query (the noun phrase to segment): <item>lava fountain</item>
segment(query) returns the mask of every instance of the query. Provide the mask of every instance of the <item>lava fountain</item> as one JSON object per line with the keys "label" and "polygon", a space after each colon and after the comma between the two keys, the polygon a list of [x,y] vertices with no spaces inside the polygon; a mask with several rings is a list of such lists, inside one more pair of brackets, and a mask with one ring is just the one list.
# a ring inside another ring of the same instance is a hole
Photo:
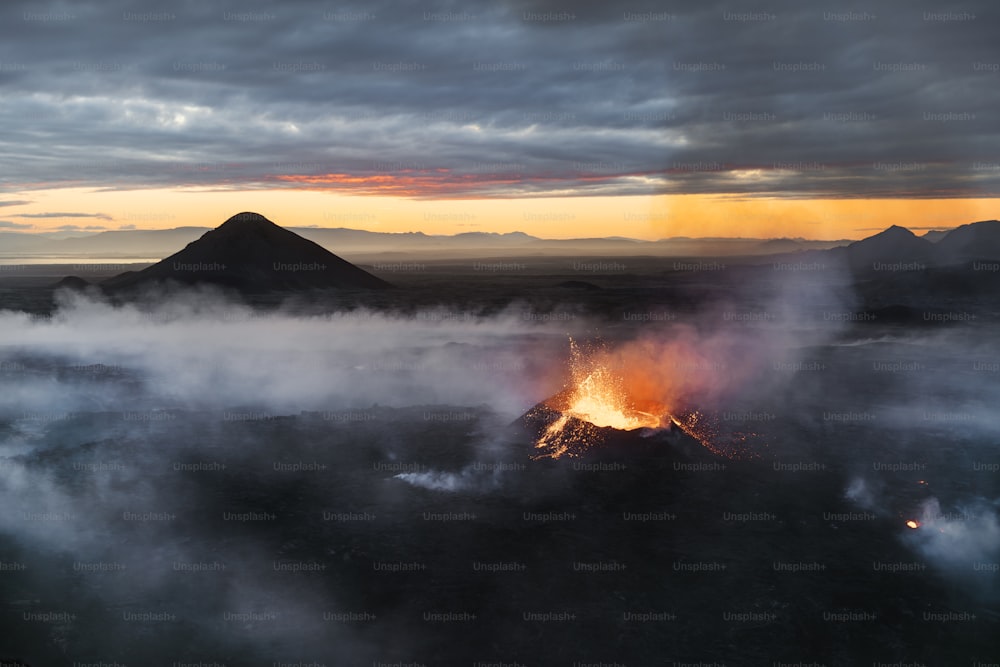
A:
{"label": "lava fountain", "polygon": [[585,449],[594,443],[597,429],[606,427],[624,431],[630,431],[642,428],[656,429],[661,427],[662,421],[658,414],[637,409],[625,390],[623,379],[612,371],[607,361],[594,354],[585,354],[574,340],[570,338],[570,384],[564,391],[542,403],[532,411],[535,417],[544,417],[541,412],[546,410],[558,413],[540,436],[535,446],[540,452],[538,456],[556,458]]}
{"label": "lava fountain", "polygon": [[609,432],[625,432],[671,428],[676,422],[670,417],[666,406],[647,401],[642,403],[629,393],[622,373],[613,368],[609,357],[600,350],[585,350],[571,338],[569,366],[570,380],[564,390],[533,408],[526,416],[529,421],[542,424],[535,443],[536,454],[531,458],[559,458],[563,456],[576,457],[603,441]]}
{"label": "lava fountain", "polygon": [[[623,378],[612,371],[606,359],[594,353],[585,354],[574,340],[570,338],[570,361],[571,383],[566,396],[566,404],[561,411],[566,415],[579,418],[600,427],[607,427],[623,430],[632,430],[640,428],[657,428],[661,426],[661,418],[656,414],[635,408],[635,400],[626,391]],[[654,406],[657,410],[663,406]]]}
{"label": "lava fountain", "polygon": [[613,356],[600,349],[584,349],[571,338],[569,366],[570,380],[562,391],[532,408],[523,418],[536,430],[533,459],[548,458],[579,457],[595,446],[630,432],[643,438],[658,432],[684,432],[713,454],[730,458],[741,458],[734,449],[717,447],[718,429],[711,417],[700,411],[675,408],[665,404],[661,398],[649,398],[650,393],[663,396],[666,392],[649,392],[648,367],[637,371],[613,362]]}

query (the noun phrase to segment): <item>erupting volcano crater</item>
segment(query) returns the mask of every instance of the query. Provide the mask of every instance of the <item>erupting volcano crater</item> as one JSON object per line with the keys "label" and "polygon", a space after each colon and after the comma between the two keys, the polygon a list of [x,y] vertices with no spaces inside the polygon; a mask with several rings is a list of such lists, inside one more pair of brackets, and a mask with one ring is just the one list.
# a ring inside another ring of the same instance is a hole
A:
{"label": "erupting volcano crater", "polygon": [[580,457],[620,451],[629,456],[642,454],[671,452],[687,459],[711,458],[710,454],[721,454],[705,436],[703,426],[705,421],[701,413],[689,411],[673,414],[664,405],[648,400],[640,401],[631,395],[621,375],[610,368],[605,357],[584,351],[571,338],[570,343],[570,381],[565,389],[534,406],[517,421],[526,430],[534,443],[532,458]]}

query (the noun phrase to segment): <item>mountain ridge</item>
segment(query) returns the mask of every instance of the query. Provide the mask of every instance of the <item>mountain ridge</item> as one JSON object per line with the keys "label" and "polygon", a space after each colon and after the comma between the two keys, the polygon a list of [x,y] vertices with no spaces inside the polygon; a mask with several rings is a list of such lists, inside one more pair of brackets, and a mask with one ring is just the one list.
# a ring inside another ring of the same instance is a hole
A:
{"label": "mountain ridge", "polygon": [[[860,269],[870,261],[926,261],[934,263],[957,263],[976,257],[1000,258],[1000,224],[995,219],[965,224],[952,229],[917,236],[903,226],[895,225],[864,239],[819,241],[791,238],[760,239],[713,237],[668,237],[650,241],[620,237],[557,239],[542,238],[518,231],[505,233],[472,231],[450,235],[415,232],[387,232],[347,228],[303,227],[290,226],[286,229],[331,251],[365,257],[378,262],[377,257],[410,252],[427,257],[486,256],[511,255],[520,252],[558,255],[589,254],[646,254],[660,256],[783,256],[834,251],[834,256],[853,257],[852,264]],[[73,259],[92,257],[109,258],[162,258],[196,240],[212,228],[186,226],[160,230],[110,230],[90,235],[56,240],[22,232],[0,231],[0,256],[13,257],[38,256]]]}

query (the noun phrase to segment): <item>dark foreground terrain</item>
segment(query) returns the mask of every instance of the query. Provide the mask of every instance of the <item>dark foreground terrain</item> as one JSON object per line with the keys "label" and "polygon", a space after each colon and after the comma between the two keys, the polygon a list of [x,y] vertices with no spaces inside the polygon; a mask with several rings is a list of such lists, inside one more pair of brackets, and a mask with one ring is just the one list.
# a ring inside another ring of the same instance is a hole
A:
{"label": "dark foreground terrain", "polygon": [[[186,296],[114,306],[99,298],[52,294],[66,267],[4,272],[1,278],[0,359],[0,664],[380,665],[985,664],[1000,662],[1000,457],[996,411],[1000,362],[995,299],[972,291],[923,295],[881,283],[876,291],[838,272],[704,264],[697,270],[650,258],[514,259],[373,271],[397,287],[372,294]],[[577,458],[533,459],[533,442],[517,421],[522,412],[562,387],[566,334],[618,345],[649,339],[682,356],[661,369],[664,379],[686,376],[688,407],[700,410],[710,450],[676,429],[625,433]]]}

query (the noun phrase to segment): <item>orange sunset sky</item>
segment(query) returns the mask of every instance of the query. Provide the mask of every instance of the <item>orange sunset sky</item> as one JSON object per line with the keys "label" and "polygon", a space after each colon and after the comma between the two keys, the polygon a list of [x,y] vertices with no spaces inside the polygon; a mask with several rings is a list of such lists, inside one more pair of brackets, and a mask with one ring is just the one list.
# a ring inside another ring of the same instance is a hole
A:
{"label": "orange sunset sky", "polygon": [[[70,188],[33,191],[14,196],[25,203],[0,209],[0,215],[18,221],[18,231],[39,232],[75,227],[90,232],[121,229],[162,229],[186,226],[215,227],[237,211],[257,210],[283,226],[343,227],[385,232],[421,231],[430,234],[452,234],[471,231],[509,232],[519,231],[545,238],[621,236],[650,240],[674,236],[799,237],[810,239],[853,239],[866,237],[893,224],[904,226],[919,234],[928,229],[947,229],[970,222],[997,217],[998,203],[992,199],[784,199],[713,195],[661,195],[456,199],[419,200],[390,196],[356,196],[312,190],[288,189],[216,191],[186,189],[105,190]],[[64,218],[56,214],[62,211],[74,213]],[[48,217],[21,217],[43,214]]]}
{"label": "orange sunset sky", "polygon": [[679,236],[857,240],[896,224],[920,233],[1000,217],[1000,91],[993,24],[987,20],[929,20],[921,9],[907,4],[869,18],[808,3],[781,3],[780,13],[731,13],[730,3],[708,1],[633,12],[613,3],[588,3],[543,20],[515,3],[482,3],[475,11],[438,14],[416,5],[340,13],[309,3],[229,17],[196,3],[169,12],[136,15],[96,4],[57,14],[13,13],[0,44],[0,128],[0,232],[41,233],[217,226],[237,212],[258,211],[278,224],[440,234],[519,231],[545,238],[622,236],[648,240]]}

